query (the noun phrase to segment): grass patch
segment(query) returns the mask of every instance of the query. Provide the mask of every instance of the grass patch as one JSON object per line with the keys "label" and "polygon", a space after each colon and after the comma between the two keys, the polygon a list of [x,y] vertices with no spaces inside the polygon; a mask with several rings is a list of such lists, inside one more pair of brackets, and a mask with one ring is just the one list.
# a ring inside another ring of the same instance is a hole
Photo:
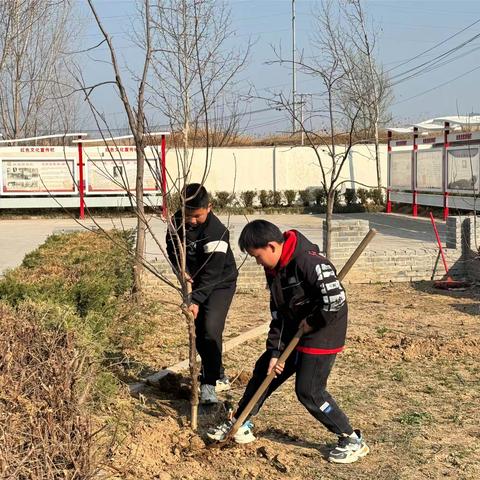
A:
{"label": "grass patch", "polygon": [[389,331],[390,330],[386,327],[384,326],[380,326],[375,328],[376,333],[379,338],[383,338]]}
{"label": "grass patch", "polygon": [[118,382],[111,368],[111,358],[121,358],[124,347],[140,343],[149,329],[147,318],[153,305],[140,305],[132,301],[131,294],[133,283],[133,265],[132,260],[133,236],[131,231],[123,232],[114,230],[105,234],[89,232],[76,232],[50,236],[42,246],[25,256],[21,266],[8,272],[0,283],[0,299],[15,309],[27,307],[32,318],[50,330],[62,330],[75,333],[77,347],[86,353],[94,378],[90,399],[95,404],[108,402],[117,392]]}
{"label": "grass patch", "polygon": [[399,416],[396,420],[400,423],[404,425],[414,426],[418,426],[427,425],[431,423],[433,419],[431,415],[427,412],[412,411],[408,411]]}

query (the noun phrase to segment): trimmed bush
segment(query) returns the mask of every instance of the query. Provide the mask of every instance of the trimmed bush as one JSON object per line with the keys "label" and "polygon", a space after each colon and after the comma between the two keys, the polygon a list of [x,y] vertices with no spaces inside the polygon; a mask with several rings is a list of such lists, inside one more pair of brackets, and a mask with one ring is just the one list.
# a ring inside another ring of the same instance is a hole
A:
{"label": "trimmed bush", "polygon": [[230,192],[226,191],[218,191],[215,196],[214,203],[216,208],[224,209],[225,208],[229,206],[233,198],[233,196]]}
{"label": "trimmed bush", "polygon": [[367,190],[363,188],[359,188],[357,191],[357,196],[360,202],[363,206],[366,206],[368,203],[369,194]]}
{"label": "trimmed bush", "polygon": [[300,199],[303,206],[309,206],[310,204],[310,202],[312,202],[314,198],[312,193],[311,190],[307,189],[303,190],[298,191]]}
{"label": "trimmed bush", "polygon": [[276,191],[270,190],[269,193],[269,197],[271,200],[271,206],[278,207],[281,205],[282,200],[282,196],[283,196],[281,191]]}
{"label": "trimmed bush", "polygon": [[260,204],[262,208],[266,208],[270,206],[271,206],[271,201],[269,193],[267,190],[261,190],[258,195],[258,197]]}
{"label": "trimmed bush", "polygon": [[255,199],[256,195],[256,191],[245,191],[240,193],[240,198],[242,203],[245,208],[249,208],[253,207],[253,203]]}
{"label": "trimmed bush", "polygon": [[351,206],[349,205],[353,205],[357,203],[357,196],[354,188],[346,188],[344,196],[346,205]]}
{"label": "trimmed bush", "polygon": [[376,188],[372,189],[371,189],[369,193],[369,197],[375,205],[383,205],[384,203],[383,193],[382,189]]}
{"label": "trimmed bush", "polygon": [[288,208],[289,207],[291,207],[294,203],[296,199],[297,193],[295,190],[285,190],[284,192],[284,196],[286,200]]}
{"label": "trimmed bush", "polygon": [[326,194],[324,189],[322,188],[318,188],[314,189],[312,194],[314,199],[317,206],[322,206],[326,205]]}
{"label": "trimmed bush", "polygon": [[168,211],[172,213],[173,213],[180,209],[181,207],[181,197],[179,192],[172,192],[167,195],[167,199]]}
{"label": "trimmed bush", "polygon": [[[0,283],[0,299],[15,308],[20,308],[27,302],[48,328],[74,332],[80,349],[87,349],[94,358],[93,362],[99,365],[98,384],[94,378],[94,395],[103,402],[108,401],[109,395],[117,382],[108,369],[108,358],[128,345],[138,343],[149,330],[147,306],[139,307],[130,296],[133,283],[133,259],[130,253],[133,247],[133,232],[110,231],[106,234],[86,232],[50,236],[43,245],[26,256],[21,266],[8,272]],[[108,385],[107,391],[102,390]]]}

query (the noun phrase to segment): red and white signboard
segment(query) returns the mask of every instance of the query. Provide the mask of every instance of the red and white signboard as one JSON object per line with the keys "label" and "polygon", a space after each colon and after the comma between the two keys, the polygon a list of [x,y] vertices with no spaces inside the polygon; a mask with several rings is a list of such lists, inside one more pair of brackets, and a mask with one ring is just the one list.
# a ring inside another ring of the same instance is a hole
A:
{"label": "red and white signboard", "polygon": [[447,182],[447,188],[449,192],[471,193],[478,192],[479,186],[480,146],[472,146],[470,147],[454,147],[447,150],[448,173]]}
{"label": "red and white signboard", "polygon": [[34,194],[57,193],[75,193],[74,168],[74,162],[72,159],[60,160],[50,160],[48,159],[38,160],[10,159],[2,161],[2,191],[5,193],[25,193]]}
{"label": "red and white signboard", "polygon": [[0,156],[0,173],[1,193],[5,195],[23,195],[76,194],[77,190],[76,183],[76,168],[75,164],[76,150],[68,147],[33,146],[29,147],[3,147]]}
{"label": "red and white signboard", "polygon": [[[85,155],[87,176],[87,193],[92,193],[117,194],[121,192],[131,191],[135,190],[137,170],[136,152],[135,147],[125,146],[126,147],[119,146],[117,147],[89,147],[84,149]],[[155,158],[147,158],[145,162],[144,177],[144,191],[149,192],[154,192],[159,190],[159,172],[158,163]]]}
{"label": "red and white signboard", "polygon": [[442,179],[443,149],[439,148],[431,148],[433,149],[418,150],[416,154],[416,189],[422,191],[442,191]]}
{"label": "red and white signboard", "polygon": [[389,184],[391,189],[406,190],[410,190],[412,187],[411,183],[412,181],[412,155],[411,151],[397,151],[390,154],[390,180]]}

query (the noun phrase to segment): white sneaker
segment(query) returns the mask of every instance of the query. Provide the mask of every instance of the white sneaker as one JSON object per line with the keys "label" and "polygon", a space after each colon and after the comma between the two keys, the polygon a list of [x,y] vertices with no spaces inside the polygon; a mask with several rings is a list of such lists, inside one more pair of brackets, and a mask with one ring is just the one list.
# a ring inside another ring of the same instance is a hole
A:
{"label": "white sneaker", "polygon": [[359,459],[366,456],[369,452],[369,448],[366,443],[365,443],[359,430],[355,430],[350,436],[343,436],[339,437],[338,444],[329,454],[328,461],[335,463],[347,464],[355,462]]}
{"label": "white sneaker", "polygon": [[213,385],[206,384],[202,384],[200,388],[200,403],[203,404],[213,404],[218,403],[218,399],[216,394],[215,391],[215,386]]}
{"label": "white sneaker", "polygon": [[215,389],[217,393],[230,390],[231,389],[231,385],[228,377],[224,375],[224,377],[216,381],[216,385]]}
{"label": "white sneaker", "polygon": [[[254,424],[248,419],[237,431],[234,436],[234,441],[238,444],[245,444],[250,443],[256,440],[256,438],[253,434],[252,429]],[[235,420],[229,420],[218,426],[210,429],[207,433],[208,437],[213,440],[220,441],[224,440],[226,436],[234,424]]]}

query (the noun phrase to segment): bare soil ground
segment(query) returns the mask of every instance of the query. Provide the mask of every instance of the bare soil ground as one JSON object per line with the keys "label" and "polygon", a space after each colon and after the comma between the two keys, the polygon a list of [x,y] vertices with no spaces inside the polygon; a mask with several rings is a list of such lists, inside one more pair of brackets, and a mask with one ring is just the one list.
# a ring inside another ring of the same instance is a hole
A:
{"label": "bare soil ground", "polygon": [[[188,426],[189,405],[181,381],[148,388],[140,398],[128,400],[131,416],[121,444],[113,453],[107,476],[120,479],[272,479],[276,478],[333,480],[338,479],[480,479],[480,324],[480,291],[478,287],[461,292],[436,291],[428,283],[410,284],[349,285],[350,323],[346,350],[339,355],[330,380],[329,389],[351,419],[355,427],[361,428],[371,449],[370,455],[351,466],[331,465],[324,458],[335,438],[304,410],[295,397],[292,380],[272,396],[255,420],[256,442],[245,446],[233,445],[226,449],[207,449],[204,442],[206,429],[223,418],[226,407],[222,404],[201,412],[199,433],[195,436]],[[156,319],[156,331],[140,348],[128,353],[146,372],[173,364],[187,356],[185,324],[176,304],[166,304]],[[238,292],[231,309],[225,334],[227,339],[268,320],[268,296],[266,290]],[[225,365],[230,378],[236,378],[233,390],[221,396],[223,400],[234,402],[239,399],[255,361],[264,348],[265,338],[260,338],[225,354]],[[163,301],[176,301],[175,297],[159,290],[152,284],[152,294],[163,296]]]}

